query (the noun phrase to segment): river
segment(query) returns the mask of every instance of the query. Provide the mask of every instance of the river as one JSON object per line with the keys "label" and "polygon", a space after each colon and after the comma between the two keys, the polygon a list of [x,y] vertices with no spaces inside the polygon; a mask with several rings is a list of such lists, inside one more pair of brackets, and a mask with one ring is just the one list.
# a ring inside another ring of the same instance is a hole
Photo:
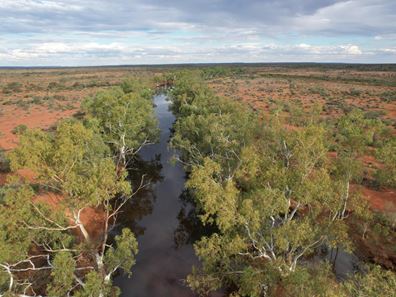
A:
{"label": "river", "polygon": [[126,276],[119,276],[115,278],[115,284],[122,289],[121,297],[195,296],[183,281],[190,272],[193,265],[198,263],[191,244],[188,239],[188,221],[187,214],[192,207],[182,199],[185,179],[185,171],[180,163],[171,164],[171,158],[176,153],[167,146],[171,135],[171,129],[176,117],[169,109],[170,103],[164,94],[154,96],[155,112],[159,122],[160,138],[158,143],[144,147],[139,154],[141,159],[136,173],[137,177],[146,174],[146,180],[151,179],[151,186],[132,198],[130,203],[120,218],[121,225],[132,229],[137,236],[139,247],[139,252],[136,258],[136,263],[133,267],[131,279]]}

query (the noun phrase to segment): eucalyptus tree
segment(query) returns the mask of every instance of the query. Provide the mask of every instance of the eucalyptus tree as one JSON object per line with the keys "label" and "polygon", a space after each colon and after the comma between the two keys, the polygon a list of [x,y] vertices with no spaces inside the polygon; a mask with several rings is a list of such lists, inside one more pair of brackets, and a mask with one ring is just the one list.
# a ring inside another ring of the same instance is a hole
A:
{"label": "eucalyptus tree", "polygon": [[155,141],[158,135],[157,122],[154,112],[152,98],[152,91],[137,81],[131,80],[123,82],[122,87],[113,88],[99,92],[94,96],[85,100],[82,105],[83,109],[86,113],[91,125],[96,125],[102,134],[105,141],[113,150],[117,158],[117,163],[123,166],[127,166],[128,158],[138,153],[143,146]]}
{"label": "eucalyptus tree", "polygon": [[365,119],[363,111],[355,109],[343,116],[337,121],[334,134],[336,153],[336,157],[334,160],[335,167],[333,173],[336,178],[343,188],[343,206],[339,214],[340,217],[345,217],[346,215],[348,201],[352,198],[350,186],[351,182],[360,182],[363,175],[363,165],[361,159],[368,151],[368,147],[373,144],[376,133],[381,128],[377,120]]}
{"label": "eucalyptus tree", "polygon": [[[106,296],[115,291],[111,285],[111,277],[118,268],[128,271],[134,262],[134,256],[137,252],[137,242],[131,231],[125,228],[110,245],[108,235],[120,209],[134,193],[126,179],[126,170],[117,167],[112,158],[110,150],[97,131],[87,128],[80,122],[69,120],[60,123],[54,131],[49,133],[39,130],[29,130],[20,136],[20,145],[9,154],[12,170],[28,169],[34,174],[33,187],[23,181],[14,179],[7,186],[5,197],[0,205],[0,272],[0,286],[2,295],[17,296]],[[97,230],[92,230],[92,219],[86,214],[92,211],[98,214],[100,222]]]}
{"label": "eucalyptus tree", "polygon": [[172,106],[177,116],[177,120],[174,126],[174,132],[171,141],[171,145],[179,150],[180,156],[180,160],[189,168],[196,164],[202,164],[205,157],[209,157],[218,162],[223,167],[227,169],[229,175],[231,175],[234,167],[238,165],[238,157],[242,148],[248,145],[251,141],[258,123],[258,119],[257,115],[251,112],[248,107],[235,101],[231,101],[214,95],[212,91],[193,76],[183,74],[180,80],[176,80],[170,94],[172,101]]}
{"label": "eucalyptus tree", "polygon": [[[324,129],[319,126],[311,126],[295,131],[289,131],[280,127],[266,128],[262,138],[250,146],[243,149],[239,157],[240,163],[232,176],[225,175],[222,166],[207,157],[203,164],[194,166],[187,185],[193,192],[204,224],[215,224],[220,231],[211,236],[202,238],[194,247],[203,264],[201,271],[197,270],[189,277],[189,284],[199,292],[207,292],[223,286],[236,286],[243,296],[259,296],[269,293],[274,285],[290,277],[293,273],[298,272],[306,257],[313,254],[316,249],[325,244],[334,247],[341,244],[348,249],[349,243],[346,222],[339,215],[342,206],[343,192],[338,183],[332,180],[329,160],[328,160]],[[352,209],[358,209],[361,205],[356,201],[355,205],[348,204]]]}
{"label": "eucalyptus tree", "polygon": [[363,272],[356,275],[352,278],[344,283],[343,286],[345,292],[347,296],[360,297],[392,296],[394,296],[396,289],[396,273],[390,270],[386,270],[379,266],[368,266]]}
{"label": "eucalyptus tree", "polygon": [[389,187],[396,188],[396,136],[388,140],[382,147],[378,148],[376,156],[384,165],[376,171],[376,177],[381,187]]}

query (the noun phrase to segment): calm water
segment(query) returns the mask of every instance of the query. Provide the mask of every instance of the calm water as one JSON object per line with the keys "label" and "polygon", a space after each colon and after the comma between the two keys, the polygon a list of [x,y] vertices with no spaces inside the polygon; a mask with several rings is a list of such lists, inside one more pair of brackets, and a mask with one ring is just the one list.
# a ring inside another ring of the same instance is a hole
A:
{"label": "calm water", "polygon": [[161,131],[159,143],[148,146],[142,149],[136,171],[136,176],[140,176],[144,173],[152,181],[152,185],[133,198],[120,219],[120,225],[131,228],[137,235],[139,246],[139,252],[136,259],[136,264],[132,269],[132,277],[117,276],[114,283],[121,288],[123,297],[190,296],[195,296],[183,282],[183,281],[190,272],[193,265],[198,263],[189,239],[190,235],[188,229],[193,225],[187,215],[191,209],[190,205],[182,199],[185,177],[185,172],[180,164],[172,165],[170,161],[175,152],[168,148],[168,142],[175,117],[169,109],[169,103],[165,95],[158,95],[153,99],[156,106],[155,111],[159,121],[159,126]]}

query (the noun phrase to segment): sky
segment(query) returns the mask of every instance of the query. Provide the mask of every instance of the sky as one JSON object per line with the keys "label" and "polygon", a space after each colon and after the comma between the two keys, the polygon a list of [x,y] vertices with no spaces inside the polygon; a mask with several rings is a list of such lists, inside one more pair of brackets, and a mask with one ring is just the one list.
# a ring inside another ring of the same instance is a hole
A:
{"label": "sky", "polygon": [[104,65],[237,62],[335,62],[358,63],[396,63],[396,0],[188,0],[0,0],[0,66],[81,66]]}

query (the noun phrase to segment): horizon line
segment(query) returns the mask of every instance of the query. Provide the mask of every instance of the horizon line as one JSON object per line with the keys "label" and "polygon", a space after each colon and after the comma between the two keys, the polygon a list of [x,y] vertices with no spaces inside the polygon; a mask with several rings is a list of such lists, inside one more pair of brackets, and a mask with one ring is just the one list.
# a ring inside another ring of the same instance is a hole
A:
{"label": "horizon line", "polygon": [[235,65],[245,65],[249,66],[258,65],[256,66],[265,65],[275,65],[279,64],[284,65],[290,64],[299,65],[369,65],[377,65],[396,66],[396,62],[385,62],[381,63],[371,62],[189,62],[187,63],[164,63],[142,64],[110,64],[88,65],[71,65],[67,66],[63,65],[51,65],[41,66],[37,65],[33,66],[28,66],[24,65],[20,66],[1,66],[0,64],[0,69],[35,69],[33,68],[42,69],[71,68],[97,68],[138,67],[149,67],[184,66],[201,66],[224,65],[230,66]]}

